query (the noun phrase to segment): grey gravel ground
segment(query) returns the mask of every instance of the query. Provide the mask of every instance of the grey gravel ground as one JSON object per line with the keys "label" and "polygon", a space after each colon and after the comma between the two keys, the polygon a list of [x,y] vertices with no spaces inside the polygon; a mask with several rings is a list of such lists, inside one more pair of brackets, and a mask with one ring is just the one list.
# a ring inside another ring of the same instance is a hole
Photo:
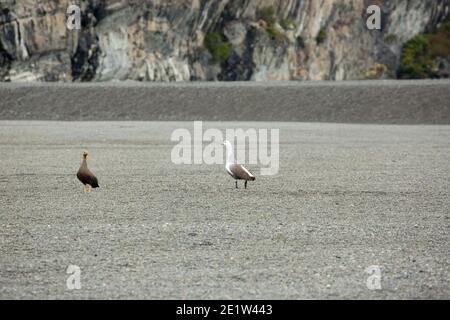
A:
{"label": "grey gravel ground", "polygon": [[450,124],[450,80],[388,81],[303,82],[228,82],[156,83],[124,82],[92,83],[0,83],[0,120],[44,120],[103,121],[108,120],[187,121],[199,120],[208,121],[288,121],[313,122],[403,124]]}
{"label": "grey gravel ground", "polygon": [[[449,176],[450,126],[417,126],[242,122],[210,122],[205,125],[222,129],[239,127],[280,128],[280,172],[276,177],[260,176],[246,189],[234,190],[234,183],[221,165],[173,165],[169,158],[174,143],[169,140],[173,129],[183,127],[192,130],[192,122],[70,122],[0,121],[0,298],[76,298],[268,298],[272,299],[323,298],[397,298],[450,299],[450,215]],[[83,148],[89,148],[91,168],[99,178],[101,188],[85,195],[75,176]],[[381,290],[367,290],[365,269],[373,264],[381,267]],[[66,269],[71,263],[81,268],[81,289],[71,291],[66,288]],[[257,174],[259,166],[248,166]]]}

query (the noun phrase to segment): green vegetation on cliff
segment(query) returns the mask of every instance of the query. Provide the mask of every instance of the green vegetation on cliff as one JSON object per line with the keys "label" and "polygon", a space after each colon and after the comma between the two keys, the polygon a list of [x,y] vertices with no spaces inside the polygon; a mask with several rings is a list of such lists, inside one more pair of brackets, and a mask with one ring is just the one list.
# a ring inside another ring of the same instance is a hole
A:
{"label": "green vegetation on cliff", "polygon": [[417,35],[417,36],[405,43],[401,57],[401,61],[399,69],[399,78],[411,78],[415,79],[428,77],[431,73],[433,69],[434,63],[430,53],[430,47],[429,40],[426,36],[422,35]]}
{"label": "green vegetation on cliff", "polygon": [[435,61],[436,58],[450,58],[450,20],[446,20],[434,33],[418,35],[405,43],[401,56],[401,60],[398,74],[399,78],[408,79],[416,79],[434,77],[436,68]]}
{"label": "green vegetation on cliff", "polygon": [[260,19],[264,20],[267,24],[268,25],[272,25],[274,24],[276,20],[275,15],[275,10],[273,6],[269,6],[261,9],[260,9],[258,14]]}
{"label": "green vegetation on cliff", "polygon": [[318,44],[320,44],[324,42],[327,36],[326,30],[323,28],[321,28],[316,38],[317,45]]}
{"label": "green vegetation on cliff", "polygon": [[269,6],[263,8],[259,10],[258,14],[259,18],[265,22],[266,23],[265,30],[271,39],[271,40],[275,41],[279,41],[283,39],[283,35],[280,31],[279,32],[275,26],[276,21],[275,10],[273,6]]}
{"label": "green vegetation on cliff", "polygon": [[204,42],[205,47],[210,53],[212,57],[212,63],[223,63],[230,57],[232,52],[232,48],[231,44],[227,42],[224,36],[217,32],[213,32],[206,35]]}

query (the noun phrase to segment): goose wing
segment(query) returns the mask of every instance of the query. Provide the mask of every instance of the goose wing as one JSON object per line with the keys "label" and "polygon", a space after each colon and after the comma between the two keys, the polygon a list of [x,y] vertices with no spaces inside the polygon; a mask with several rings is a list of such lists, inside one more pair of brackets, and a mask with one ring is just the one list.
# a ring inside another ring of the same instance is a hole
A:
{"label": "goose wing", "polygon": [[231,173],[233,174],[236,179],[247,180],[255,180],[255,179],[254,175],[243,166],[239,164],[232,164],[229,168]]}
{"label": "goose wing", "polygon": [[92,187],[94,188],[99,187],[97,178],[88,168],[82,167],[78,170],[77,174],[77,178],[84,184],[88,184]]}

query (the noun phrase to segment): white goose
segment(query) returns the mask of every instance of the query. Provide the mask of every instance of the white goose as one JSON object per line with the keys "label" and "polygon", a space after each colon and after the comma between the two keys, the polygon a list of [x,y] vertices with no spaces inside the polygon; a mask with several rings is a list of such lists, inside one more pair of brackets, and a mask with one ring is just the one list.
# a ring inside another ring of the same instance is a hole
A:
{"label": "white goose", "polygon": [[247,187],[247,182],[250,181],[254,181],[256,177],[243,166],[239,164],[237,164],[234,155],[233,148],[231,144],[227,139],[223,144],[226,146],[227,152],[226,170],[236,181],[236,188],[238,188],[238,181],[236,180],[245,180],[245,190]]}

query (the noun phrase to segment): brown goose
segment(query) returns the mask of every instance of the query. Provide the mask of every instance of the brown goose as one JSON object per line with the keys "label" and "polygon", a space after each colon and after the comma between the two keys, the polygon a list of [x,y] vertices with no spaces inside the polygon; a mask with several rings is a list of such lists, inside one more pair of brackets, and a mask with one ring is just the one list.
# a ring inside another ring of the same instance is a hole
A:
{"label": "brown goose", "polygon": [[245,180],[245,190],[247,187],[247,182],[249,181],[253,181],[255,180],[255,176],[248,170],[243,166],[239,164],[238,163],[237,165],[235,160],[232,146],[230,142],[226,140],[223,144],[226,146],[227,152],[227,156],[226,169],[229,174],[237,181],[235,181],[236,185],[236,188],[238,188],[238,181],[236,180]]}
{"label": "brown goose", "polygon": [[97,188],[99,187],[98,182],[98,180],[94,175],[88,168],[87,164],[87,160],[88,152],[84,150],[83,155],[83,159],[80,167],[77,173],[77,177],[84,185],[84,189],[82,190],[86,193],[90,193],[92,188]]}

